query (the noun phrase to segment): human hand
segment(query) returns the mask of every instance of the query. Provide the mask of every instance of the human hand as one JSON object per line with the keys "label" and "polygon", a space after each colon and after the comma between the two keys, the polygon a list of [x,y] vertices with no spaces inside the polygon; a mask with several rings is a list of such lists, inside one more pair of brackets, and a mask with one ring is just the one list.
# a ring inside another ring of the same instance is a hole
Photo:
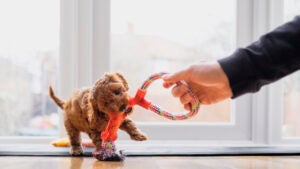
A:
{"label": "human hand", "polygon": [[190,92],[190,90],[197,96],[201,104],[212,104],[228,98],[232,97],[232,93],[227,76],[226,75],[218,62],[214,61],[216,62],[204,63],[193,65],[186,69],[181,70],[173,74],[167,75],[163,77],[164,82],[163,85],[166,89],[172,86],[177,82],[181,80],[185,81],[188,85],[185,84],[177,85],[172,89],[172,93],[174,97],[179,97],[179,98],[185,109],[190,110],[190,104],[193,98]]}

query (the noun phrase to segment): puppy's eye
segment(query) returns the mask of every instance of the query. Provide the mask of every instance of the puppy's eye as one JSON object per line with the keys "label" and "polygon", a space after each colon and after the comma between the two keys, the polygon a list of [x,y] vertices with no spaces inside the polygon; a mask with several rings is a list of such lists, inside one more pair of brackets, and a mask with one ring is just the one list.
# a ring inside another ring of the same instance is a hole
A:
{"label": "puppy's eye", "polygon": [[115,90],[113,91],[115,95],[119,95],[120,94],[120,90]]}

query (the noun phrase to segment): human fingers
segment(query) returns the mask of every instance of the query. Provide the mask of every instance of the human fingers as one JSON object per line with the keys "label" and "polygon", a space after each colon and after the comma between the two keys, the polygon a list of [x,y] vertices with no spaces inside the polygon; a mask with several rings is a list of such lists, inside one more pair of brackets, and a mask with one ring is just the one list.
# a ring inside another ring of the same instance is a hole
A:
{"label": "human fingers", "polygon": [[188,92],[189,92],[189,87],[188,89],[187,85],[183,84],[178,84],[180,85],[176,85],[172,90],[172,95],[175,97],[180,97],[184,95]]}
{"label": "human fingers", "polygon": [[188,74],[186,69],[185,69],[183,70],[182,70],[172,74],[168,74],[163,76],[163,80],[166,82],[173,83],[175,83],[182,80],[186,80],[189,76],[189,74]]}
{"label": "human fingers", "polygon": [[184,109],[190,111],[191,109],[191,104],[189,103],[184,105]]}
{"label": "human fingers", "polygon": [[168,88],[174,85],[176,83],[164,82],[163,83],[163,87]]}
{"label": "human fingers", "polygon": [[180,98],[180,102],[184,105],[189,103],[192,102],[193,98],[190,93],[191,92],[187,92],[182,96]]}

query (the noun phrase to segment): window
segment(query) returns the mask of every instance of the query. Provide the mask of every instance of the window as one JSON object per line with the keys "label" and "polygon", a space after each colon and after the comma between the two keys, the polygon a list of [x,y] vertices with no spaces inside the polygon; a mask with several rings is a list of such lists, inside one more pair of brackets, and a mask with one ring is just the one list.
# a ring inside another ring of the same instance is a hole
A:
{"label": "window", "polygon": [[[256,40],[260,36],[293,17],[300,9],[298,0],[259,1],[245,0],[171,0],[154,0],[150,1],[142,0],[92,0],[46,1],[30,0],[14,6],[15,0],[0,2],[0,18],[4,23],[0,33],[2,39],[0,39],[1,79],[0,108],[2,113],[0,134],[5,136],[26,135],[57,135],[60,130],[60,136],[64,136],[62,120],[57,113],[57,108],[46,95],[49,84],[53,84],[60,98],[65,99],[69,96],[73,88],[92,85],[106,71],[118,71],[124,74],[130,85],[131,96],[150,74],[162,71],[173,72],[199,61],[215,59],[229,55],[238,47],[243,47]],[[228,100],[212,106],[201,106],[198,116],[190,120],[177,122],[170,121],[138,107],[132,117],[138,123],[139,127],[146,132],[151,140],[193,140],[197,142],[205,141],[221,143],[236,141],[246,144],[268,144],[291,143],[290,137],[299,142],[297,110],[294,110],[298,99],[298,75],[296,74],[267,87],[263,87],[259,93],[246,95],[234,100]],[[170,91],[163,88],[158,80],[149,88],[148,99],[171,111],[178,112],[184,111],[176,98],[172,98]],[[121,132],[120,139],[127,138]]]}
{"label": "window", "polygon": [[[112,1],[106,0],[96,1],[62,1],[61,36],[61,56],[60,60],[62,67],[60,83],[62,88],[60,95],[66,98],[74,87],[79,87],[85,85],[90,85],[107,71],[120,71],[125,75],[131,87],[132,96],[144,80],[153,73],[161,71],[175,71],[199,60],[198,56],[204,59],[213,59],[229,55],[236,45],[236,11],[237,1],[212,1],[223,5],[219,10],[215,5],[213,10],[206,13],[197,10],[196,6],[204,10],[204,4],[213,9],[211,1],[141,1]],[[202,107],[198,117],[189,121],[173,122],[159,117],[148,111],[137,107],[133,117],[141,129],[147,133],[152,140],[217,140],[248,140],[250,136],[250,111],[249,97],[244,97],[232,102],[227,101],[211,107]],[[159,81],[149,88],[149,98],[167,109],[178,112],[182,109],[178,101],[172,98],[170,91],[163,89]],[[129,139],[127,135],[120,132],[120,139]],[[218,10],[227,13],[226,16],[218,14]],[[162,103],[165,98],[173,104]],[[187,14],[180,15],[179,7]],[[221,116],[211,115],[212,110]],[[217,26],[227,28],[217,31]],[[164,13],[164,9],[169,9],[170,14]],[[142,18],[146,18],[150,23],[145,23]],[[227,40],[218,41],[221,36]],[[209,35],[202,33],[204,31],[209,31]],[[154,26],[145,28],[145,24]],[[183,54],[188,54],[188,57],[183,57]],[[178,30],[179,25],[183,31]],[[202,21],[196,22],[198,18]],[[167,4],[174,4],[173,7]],[[165,22],[168,18],[170,22]]]}
{"label": "window", "polygon": [[[285,78],[283,84],[283,96],[284,100],[283,107],[284,107],[283,114],[284,112],[282,131],[283,137],[299,137],[300,135],[300,110],[299,112],[300,95],[299,90],[300,92],[300,76],[299,72],[297,72]],[[291,20],[297,15],[299,15],[300,7],[300,1],[294,0],[285,0],[284,3],[284,21],[286,22]]]}
{"label": "window", "polygon": [[[214,59],[227,56],[234,50],[235,46],[236,33],[235,29],[236,25],[235,17],[236,9],[235,0],[187,0],[154,0],[150,1],[144,0],[112,0],[110,5],[111,7],[111,44],[110,46],[111,70],[122,72],[128,80],[131,87],[132,96],[134,93],[147,77],[154,73],[164,71],[173,72],[186,67],[190,64]],[[183,122],[220,122],[227,123],[231,122],[231,116],[230,101],[227,100],[212,106],[202,106],[198,116]],[[181,112],[184,110],[178,100],[172,98],[170,92],[163,89],[160,81],[155,84],[150,87],[148,94],[150,100],[173,112]],[[138,107],[132,117],[134,120],[142,122],[170,122],[152,113],[150,113]]]}
{"label": "window", "polygon": [[[131,0],[124,1],[120,0],[112,0],[110,3],[110,65],[111,71],[118,71],[123,73],[128,80],[131,87],[132,96],[138,88],[150,74],[162,71],[174,72],[196,62],[212,60],[229,55],[236,47],[236,0],[230,0],[226,1],[218,0],[190,0],[186,1],[180,0],[147,1]],[[249,127],[250,122],[245,121],[249,116],[249,110],[244,111],[236,104],[227,100],[211,106],[201,106],[199,114],[194,118],[184,121],[169,121],[137,106],[132,118],[149,134],[150,139],[201,139],[205,140],[218,139],[224,140],[233,138],[239,140],[248,139],[250,132],[244,132],[245,129]],[[150,87],[147,98],[155,103],[173,112],[180,112],[184,111],[181,105],[177,99],[172,98],[171,92],[162,88],[161,82],[156,82]],[[238,100],[245,106],[250,104],[244,103],[247,98]],[[170,133],[167,137],[165,133]],[[235,112],[244,112],[239,114]],[[222,130],[223,134],[219,134]]]}
{"label": "window", "polygon": [[1,22],[0,37],[0,108],[1,115],[0,122],[0,136],[49,136],[58,135],[58,116],[56,107],[49,98],[47,94],[49,84],[56,86],[56,81],[59,38],[59,0],[45,0],[47,1],[33,0],[20,1],[16,0],[4,0],[0,2],[0,18]]}

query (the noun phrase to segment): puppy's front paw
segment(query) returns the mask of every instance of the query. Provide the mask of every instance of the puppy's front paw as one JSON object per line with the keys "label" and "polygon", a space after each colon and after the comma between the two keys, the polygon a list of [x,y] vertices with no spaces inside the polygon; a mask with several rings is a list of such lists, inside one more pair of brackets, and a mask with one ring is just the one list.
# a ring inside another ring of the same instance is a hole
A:
{"label": "puppy's front paw", "polygon": [[77,147],[72,147],[70,151],[70,154],[73,156],[79,156],[84,154],[83,150],[81,146],[75,146]]}
{"label": "puppy's front paw", "polygon": [[143,141],[147,140],[147,136],[143,134],[139,133],[131,135],[131,139],[134,140],[139,141]]}

